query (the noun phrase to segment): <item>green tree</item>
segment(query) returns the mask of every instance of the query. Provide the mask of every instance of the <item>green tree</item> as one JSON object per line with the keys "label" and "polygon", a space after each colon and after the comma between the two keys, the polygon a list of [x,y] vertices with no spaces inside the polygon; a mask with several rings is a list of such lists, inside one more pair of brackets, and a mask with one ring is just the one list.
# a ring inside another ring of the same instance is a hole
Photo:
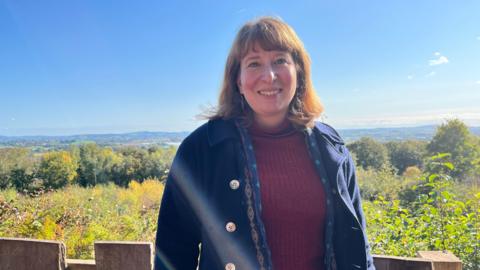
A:
{"label": "green tree", "polygon": [[389,142],[385,144],[388,150],[389,159],[391,163],[398,171],[399,175],[403,174],[408,167],[414,166],[418,168],[423,168],[423,160],[426,153],[426,143],[419,141],[401,141],[399,142]]}
{"label": "green tree", "polygon": [[27,191],[31,189],[34,177],[33,173],[28,173],[25,168],[16,168],[11,171],[10,176],[13,185],[17,191]]}
{"label": "green tree", "polygon": [[24,170],[28,174],[34,173],[35,160],[31,153],[30,149],[24,148],[0,148],[0,190],[8,187],[14,185],[14,179],[11,177],[16,175],[14,173],[12,176],[12,170],[19,169]]}
{"label": "green tree", "polygon": [[395,170],[391,168],[391,166],[386,165],[379,169],[371,169],[365,170],[361,167],[357,167],[357,179],[361,192],[362,198],[365,200],[373,200],[381,196],[389,200],[393,199],[397,199],[399,191],[401,190],[405,184],[401,177],[395,174]]}
{"label": "green tree", "polygon": [[106,183],[113,180],[112,170],[115,166],[117,164],[121,162],[121,158],[110,148],[102,148],[93,143],[90,143],[79,146],[78,154],[79,165],[78,170],[78,183],[83,186],[91,186],[100,183]]}
{"label": "green tree", "polygon": [[157,146],[146,149],[131,147],[125,147],[118,149],[118,153],[121,158],[121,161],[115,164],[112,170],[114,181],[117,185],[126,186],[133,180],[140,182],[142,182],[146,179],[153,178],[161,180],[165,179],[176,151],[176,147],[155,147]]}
{"label": "green tree", "polygon": [[167,175],[176,150],[174,147],[169,147],[167,148],[152,148],[148,149],[148,155],[144,156],[144,161],[142,162],[144,174],[145,178],[155,178],[161,180],[165,179]]}
{"label": "green tree", "polygon": [[388,154],[386,146],[375,140],[369,137],[364,137],[351,144],[347,147],[355,154],[356,158],[356,165],[361,166],[365,169],[371,168],[375,169],[379,169],[388,164]]}
{"label": "green tree", "polygon": [[479,167],[478,161],[480,157],[480,147],[478,138],[471,133],[465,123],[458,119],[454,119],[448,121],[437,128],[437,130],[432,140],[427,146],[427,148],[429,155],[435,155],[439,153],[449,153],[454,167],[452,174],[453,177],[462,180],[471,177],[476,173],[478,173]]}
{"label": "green tree", "polygon": [[43,181],[45,187],[50,188],[59,188],[63,187],[69,183],[71,183],[78,173],[76,172],[78,165],[71,156],[69,152],[63,151],[53,152],[45,153],[42,158],[39,168],[38,175]]}
{"label": "green tree", "polygon": [[117,185],[123,186],[127,187],[131,180],[136,180],[140,182],[144,179],[148,177],[148,173],[145,168],[146,164],[147,157],[149,153],[145,149],[130,147],[125,147],[118,150],[119,154],[121,157],[120,162],[115,165],[113,169],[114,173],[114,180]]}

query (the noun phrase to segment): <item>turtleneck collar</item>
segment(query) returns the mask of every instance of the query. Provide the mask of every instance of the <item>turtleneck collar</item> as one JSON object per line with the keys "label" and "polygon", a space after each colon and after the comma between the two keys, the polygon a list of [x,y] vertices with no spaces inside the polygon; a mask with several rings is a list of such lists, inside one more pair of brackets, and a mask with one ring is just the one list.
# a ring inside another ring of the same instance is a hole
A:
{"label": "turtleneck collar", "polygon": [[288,136],[294,134],[296,131],[295,127],[292,124],[288,119],[284,119],[286,120],[283,122],[278,126],[274,128],[264,129],[266,128],[260,127],[254,120],[252,124],[249,128],[248,127],[249,133],[253,136],[264,137],[275,138],[279,138]]}

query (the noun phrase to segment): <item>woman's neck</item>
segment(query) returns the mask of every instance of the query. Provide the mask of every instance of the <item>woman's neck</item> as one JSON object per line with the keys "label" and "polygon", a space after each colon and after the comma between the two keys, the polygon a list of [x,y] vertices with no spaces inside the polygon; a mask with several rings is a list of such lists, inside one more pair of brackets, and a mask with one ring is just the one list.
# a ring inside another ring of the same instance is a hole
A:
{"label": "woman's neck", "polygon": [[285,130],[292,126],[290,121],[286,118],[280,119],[280,121],[261,121],[261,118],[260,118],[255,117],[254,120],[253,126],[255,130],[260,131],[267,133],[273,134],[284,131]]}

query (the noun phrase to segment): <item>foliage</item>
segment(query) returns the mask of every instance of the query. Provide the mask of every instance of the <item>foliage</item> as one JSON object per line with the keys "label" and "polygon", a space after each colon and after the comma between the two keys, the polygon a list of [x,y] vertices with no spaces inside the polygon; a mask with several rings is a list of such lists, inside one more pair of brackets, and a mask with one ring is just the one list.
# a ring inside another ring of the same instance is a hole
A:
{"label": "foliage", "polygon": [[83,186],[93,186],[99,183],[115,182],[118,185],[126,187],[132,180],[141,181],[150,177],[157,178],[161,180],[165,179],[172,160],[176,151],[176,147],[160,148],[152,147],[147,150],[136,147],[126,147],[120,148],[114,151],[110,148],[102,148],[94,144],[85,144],[76,149],[71,150],[76,153],[80,165],[78,169],[78,183]]}
{"label": "foliage", "polygon": [[[94,240],[120,240],[153,241],[156,228],[156,220],[160,198],[163,192],[163,181],[168,173],[176,148],[146,148],[123,147],[114,149],[93,144],[82,144],[67,151],[51,152],[36,157],[29,149],[21,148],[0,149],[0,224],[0,236],[64,240],[69,258],[92,258]],[[426,145],[416,141],[380,143],[370,138],[363,138],[348,146],[357,164],[358,181],[365,201],[363,205],[369,225],[368,232],[374,254],[415,256],[418,250],[450,250],[463,260],[465,270],[480,269],[480,191],[478,185],[480,174],[480,138],[472,135],[460,120],[452,120],[439,127],[432,141]],[[45,191],[39,185],[55,188],[65,186],[63,190]],[[14,190],[30,191],[25,195]],[[424,158],[430,154],[435,154],[434,158]]]}
{"label": "foliage", "polygon": [[380,169],[388,163],[388,155],[387,148],[382,144],[371,138],[367,137],[362,137],[361,139],[347,146],[355,155],[356,157],[356,164],[366,170],[370,168],[375,169]]}
{"label": "foliage", "polygon": [[41,154],[34,154],[28,148],[8,148],[0,149],[0,189],[15,187],[18,191],[26,193],[35,192],[42,189],[59,188],[69,184],[76,183],[84,187],[112,182],[126,188],[130,182],[135,180],[141,182],[148,178],[156,178],[163,181],[168,174],[171,163],[176,152],[176,147],[151,147],[147,149],[136,147],[123,147],[115,149],[108,147],[101,147],[94,143],[85,143],[70,147],[69,151],[52,151]]}
{"label": "foliage", "polygon": [[453,119],[439,126],[434,136],[430,142],[414,141],[404,141],[398,142],[394,141],[383,144],[371,138],[364,137],[348,146],[355,157],[356,164],[366,170],[370,169],[379,170],[390,163],[397,170],[397,174],[402,175],[408,167],[416,167],[423,170],[425,157],[436,155],[440,153],[449,153],[451,161],[454,167],[451,174],[457,181],[468,182],[478,182],[480,175],[480,137],[474,135],[463,122],[457,119]]}
{"label": "foliage", "polygon": [[384,166],[378,170],[370,169],[365,170],[361,167],[357,167],[357,175],[358,183],[362,192],[362,197],[368,200],[373,200],[380,196],[389,199],[397,199],[397,195],[398,193],[406,183],[402,179],[401,177],[395,174],[395,170],[388,166]]}
{"label": "foliage", "polygon": [[8,187],[13,186],[12,174],[11,174],[13,170],[21,170],[27,174],[31,174],[33,170],[34,158],[30,151],[25,148],[0,148],[0,190]]}
{"label": "foliage", "polygon": [[0,237],[21,237],[41,239],[53,239],[66,243],[68,258],[88,259],[93,258],[93,242],[103,240],[155,241],[156,221],[161,197],[163,193],[163,184],[156,179],[150,179],[140,183],[132,181],[127,189],[110,184],[86,188],[72,185],[60,190],[48,192],[38,197],[32,197],[18,193],[11,189],[0,191]]}
{"label": "foliage", "polygon": [[32,189],[34,180],[35,179],[33,173],[29,173],[23,168],[16,168],[11,170],[10,174],[10,178],[12,183],[16,190],[21,191],[27,191]]}
{"label": "foliage", "polygon": [[[416,252],[422,250],[450,250],[463,261],[464,269],[471,270],[480,267],[480,190],[474,186],[467,186],[454,180],[450,175],[454,168],[453,164],[447,161],[452,155],[442,154],[428,160],[423,173],[417,168],[408,170],[400,177],[391,166],[385,165],[378,170],[358,168],[357,175],[365,201],[363,205],[368,223],[368,232],[374,254],[380,254],[402,256],[416,256]],[[163,184],[157,179],[148,179],[142,182],[130,181],[126,189],[111,184],[84,188],[72,185],[60,190],[47,192],[38,196],[32,197],[18,193],[12,189],[6,189],[0,192],[0,237],[22,237],[46,239],[55,239],[66,243],[68,258],[93,258],[93,241],[109,240],[154,241],[159,203],[163,192]],[[145,161],[159,149],[152,149],[135,154],[132,150],[114,152],[122,158],[129,157]],[[140,172],[141,168],[149,168],[140,166],[136,175],[149,171]],[[73,153],[72,160],[78,160]]]}
{"label": "foliage", "polygon": [[448,172],[454,169],[451,163],[439,162],[445,156],[435,156],[429,162],[430,167],[443,167],[445,172],[427,174],[419,184],[408,188],[414,191],[422,190],[412,203],[405,204],[400,200],[389,200],[380,195],[372,202],[368,201],[364,202],[364,208],[369,225],[369,238],[371,242],[373,253],[400,256],[415,256],[418,250],[450,250],[463,261],[464,269],[471,270],[480,268],[480,191],[477,189],[462,199],[456,194],[454,183]]}
{"label": "foliage", "polygon": [[122,161],[114,170],[113,174],[116,175],[115,179],[115,183],[122,186],[127,186],[132,179],[139,179],[140,181],[147,178],[152,177],[164,180],[168,174],[170,166],[176,151],[175,147],[164,148],[152,147],[147,150],[138,148],[126,147],[127,148],[122,148],[118,151],[122,157]]}
{"label": "foliage", "polygon": [[79,163],[78,172],[78,183],[82,186],[93,186],[99,183],[106,183],[113,180],[111,172],[112,168],[117,164],[121,162],[121,158],[116,154],[115,154],[111,148],[102,148],[94,143],[87,143],[89,144],[84,144],[79,147],[78,156]]}
{"label": "foliage", "polygon": [[447,153],[451,154],[451,159],[455,169],[452,170],[452,174],[457,180],[462,180],[475,175],[480,175],[480,165],[479,161],[480,157],[480,146],[479,139],[474,136],[463,122],[457,119],[453,119],[448,121],[440,126],[438,128],[435,135],[427,147],[429,155],[435,155],[441,153]]}
{"label": "foliage", "polygon": [[414,166],[418,168],[423,168],[423,159],[425,155],[426,149],[426,143],[418,141],[403,141],[399,142],[389,142],[385,144],[388,150],[388,154],[390,162],[398,171],[398,174],[403,174],[408,167]]}
{"label": "foliage", "polygon": [[76,170],[77,170],[78,165],[68,152],[64,151],[60,151],[58,152],[53,152],[45,153],[42,158],[40,164],[38,172],[38,176],[42,179],[44,183],[44,187],[49,188],[58,188],[63,187],[69,183],[71,183],[77,174]]}

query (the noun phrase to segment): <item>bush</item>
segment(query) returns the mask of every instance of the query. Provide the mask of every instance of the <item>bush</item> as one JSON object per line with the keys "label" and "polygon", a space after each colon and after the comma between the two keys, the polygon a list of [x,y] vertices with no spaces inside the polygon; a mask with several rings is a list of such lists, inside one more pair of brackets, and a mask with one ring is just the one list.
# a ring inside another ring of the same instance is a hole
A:
{"label": "bush", "polygon": [[93,258],[93,241],[105,240],[154,241],[155,237],[157,215],[164,186],[158,180],[150,179],[142,183],[132,182],[128,188],[121,188],[113,184],[84,188],[76,186],[69,186],[61,190],[47,192],[40,196],[34,197],[27,196],[10,189],[0,191],[0,237],[21,237],[41,239],[52,239],[65,242],[67,249],[67,258],[88,259]]}
{"label": "bush", "polygon": [[403,174],[407,168],[414,166],[419,168],[423,167],[423,157],[425,156],[426,148],[426,143],[419,141],[402,141],[398,142],[390,142],[386,143],[389,155],[389,159],[392,165],[398,170],[398,174]]}
{"label": "bush", "polygon": [[355,160],[357,166],[360,166],[364,169],[370,169],[368,168],[376,169],[380,169],[384,166],[389,163],[388,156],[388,151],[385,145],[369,137],[363,137],[352,144],[348,145],[348,149],[355,154],[356,159]]}
{"label": "bush", "polygon": [[[430,173],[417,184],[407,188],[410,192],[409,202],[398,200],[388,200],[381,196],[372,202],[365,201],[364,208],[369,226],[369,238],[371,242],[373,253],[400,256],[415,256],[418,250],[448,250],[452,252],[462,260],[465,270],[480,269],[480,194],[478,190],[465,200],[460,199],[453,191],[455,183],[449,175],[444,173]],[[449,162],[442,165],[448,170],[454,169]],[[436,163],[439,157],[433,157],[430,163]]]}
{"label": "bush", "polygon": [[61,151],[59,152],[53,152],[45,153],[42,158],[39,168],[38,172],[38,176],[42,179],[44,183],[44,187],[49,188],[59,188],[63,187],[72,182],[77,175],[77,171],[78,165],[69,153],[65,151]]}
{"label": "bush", "polygon": [[403,173],[403,176],[410,178],[418,177],[420,176],[422,172],[418,167],[414,166],[408,166]]}
{"label": "bush", "polygon": [[388,166],[384,166],[379,170],[369,169],[365,170],[361,168],[362,167],[357,168],[357,177],[362,197],[367,200],[374,200],[378,197],[381,196],[389,200],[392,199],[397,199],[398,193],[406,183],[404,182],[402,177],[396,175],[395,170]]}

